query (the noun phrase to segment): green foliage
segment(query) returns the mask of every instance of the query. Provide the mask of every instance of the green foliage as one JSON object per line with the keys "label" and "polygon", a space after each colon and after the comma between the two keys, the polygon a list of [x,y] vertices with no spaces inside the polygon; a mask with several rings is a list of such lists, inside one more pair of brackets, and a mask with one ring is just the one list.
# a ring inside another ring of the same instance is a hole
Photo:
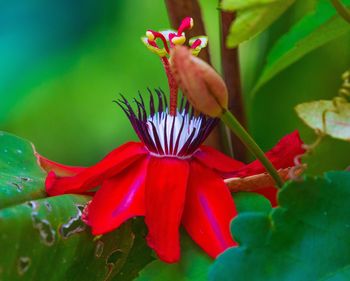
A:
{"label": "green foliage", "polygon": [[349,200],[350,172],[328,172],[324,177],[312,178],[306,178],[299,182],[288,182],[279,193],[280,208],[272,209],[269,213],[257,212],[246,212],[238,216],[232,223],[233,236],[240,243],[239,247],[228,250],[218,258],[211,268],[210,273],[210,279],[215,281],[232,280],[234,275],[234,280],[287,280],[297,280],[301,281],[318,280],[327,280],[331,274],[346,275],[350,257],[349,247],[350,243],[349,231],[350,227],[349,219],[350,209]]}
{"label": "green foliage", "polygon": [[[118,92],[134,97],[138,90],[161,85],[166,90],[165,76],[157,59],[146,51],[138,39],[147,28],[160,29],[168,26],[164,3],[147,0],[138,3],[138,10],[131,1],[93,1],[82,10],[78,2],[66,20],[66,8],[59,11],[64,17],[57,17],[61,29],[58,36],[48,37],[46,25],[39,24],[29,26],[28,7],[35,17],[39,8],[42,15],[52,7],[71,5],[55,0],[45,5],[39,2],[19,5],[8,2],[0,13],[6,21],[6,11],[18,11],[23,17],[9,14],[13,21],[6,25],[2,52],[5,67],[0,80],[0,87],[3,91],[0,118],[1,127],[35,140],[41,152],[53,159],[73,164],[86,165],[93,163],[119,144],[136,137],[122,112],[110,103]],[[139,220],[130,224],[102,239],[104,250],[101,254],[101,242],[93,241],[88,228],[63,239],[58,229],[79,214],[88,197],[68,195],[45,199],[43,184],[45,174],[36,166],[32,153],[17,154],[14,150],[31,151],[30,144],[5,133],[0,139],[0,280],[43,280],[46,272],[46,280],[103,280],[109,268],[113,268],[113,280],[133,280],[141,269],[153,259],[144,240],[145,231]],[[331,99],[337,86],[337,73],[347,66],[349,36],[338,37],[349,28],[335,13],[334,9],[324,0],[317,0],[320,4],[316,12],[303,19],[284,36],[270,52],[269,61],[256,89],[262,92],[248,110],[250,128],[259,143],[267,149],[288,131],[303,127],[291,110],[295,105],[310,100]],[[187,237],[182,240],[183,261],[178,265],[169,266],[159,261],[152,262],[141,274],[140,280],[206,280],[205,273],[211,262],[205,262],[206,257]],[[269,203],[250,193],[234,194],[237,209],[248,223],[238,221],[232,230],[249,233],[243,242],[255,249],[263,244],[255,232],[269,235],[271,219],[264,214],[270,211]],[[239,48],[247,53],[246,59],[241,59],[241,67],[251,66],[243,74],[243,83],[249,75],[253,84],[265,57],[264,52],[302,13],[294,12],[295,5],[264,34]],[[267,8],[281,0],[224,0],[222,8],[240,11],[242,34],[248,38],[261,31],[263,25],[274,20],[275,15]],[[331,168],[342,168],[348,165],[349,144],[327,138],[311,158],[317,172]],[[218,58],[217,10],[207,1],[201,1],[202,7],[208,7],[203,12],[209,33],[212,58]],[[349,280],[350,270],[348,264],[322,276],[322,280]],[[248,273],[258,265],[267,265],[270,257],[261,258],[261,262],[255,264],[248,261]],[[313,132],[304,126],[303,140],[314,139]],[[295,64],[264,88],[260,87],[293,64]],[[53,232],[56,240],[51,247],[42,243],[51,237]],[[292,247],[301,242],[304,236],[290,238]],[[233,276],[231,271],[226,277],[237,280],[242,276],[247,276],[245,272]],[[51,43],[37,39],[36,33],[45,38],[56,38]],[[119,250],[119,241],[125,241],[125,257]],[[80,221],[74,221],[72,229],[83,227]],[[307,259],[302,266],[316,267]],[[48,209],[63,223],[57,224]],[[304,56],[319,46],[323,47],[300,60]],[[40,233],[52,234],[41,241]],[[232,40],[243,40],[237,29],[237,37]],[[319,13],[321,5],[328,9]],[[328,19],[324,17],[328,12],[333,14]],[[312,244],[314,240],[309,239],[303,242]],[[277,264],[275,255],[270,263]],[[27,45],[24,51],[17,46]],[[248,23],[256,23],[250,30]],[[339,36],[329,45],[324,44]],[[4,152],[10,146],[11,153]],[[255,58],[260,55],[261,63]],[[331,228],[335,221],[326,226]],[[341,0],[348,5],[349,0]],[[328,246],[326,240],[323,251]],[[48,22],[44,16],[41,21]],[[315,233],[316,240],[320,233]],[[119,264],[112,266],[113,261]]]}
{"label": "green foliage", "polygon": [[224,11],[237,12],[236,18],[230,26],[230,31],[226,39],[226,44],[228,48],[233,48],[264,30],[286,11],[289,6],[294,3],[295,0],[251,0],[247,1],[237,0],[222,0],[221,7]]}
{"label": "green foliage", "polygon": [[77,195],[65,195],[49,198],[29,201],[25,203],[0,210],[0,230],[2,234],[0,238],[0,245],[2,253],[0,257],[0,272],[1,280],[15,281],[24,279],[29,280],[53,280],[102,280],[108,276],[112,277],[124,264],[133,241],[131,231],[130,224],[125,225],[119,229],[95,241],[88,228],[80,219],[83,207],[91,198]]}
{"label": "green foliage", "polygon": [[266,213],[270,211],[271,207],[271,205],[270,201],[261,195],[251,192],[237,192],[239,193],[234,193],[234,200],[236,207],[237,211],[239,214],[245,212],[252,212],[250,211]]}
{"label": "green foliage", "polygon": [[299,104],[295,108],[297,113],[302,120],[318,134],[322,136],[328,135],[334,138],[350,141],[350,104],[347,99],[350,95],[350,72],[346,71],[342,76],[343,80],[343,84],[338,92],[340,94],[332,100],[323,100]]}
{"label": "green foliage", "polygon": [[133,221],[132,226],[133,233],[134,237],[134,242],[126,261],[124,265],[116,275],[113,279],[113,281],[135,280],[136,277],[138,277],[140,271],[148,264],[154,260],[151,248],[149,248],[145,240],[147,229],[142,218],[138,218]]}
{"label": "green foliage", "polygon": [[[263,85],[274,77],[284,69],[297,61],[308,53],[321,46],[350,31],[350,25],[341,18],[328,0],[319,0],[316,10],[303,18],[296,24],[292,27],[290,31],[281,37],[271,49],[267,57],[267,62],[263,69],[262,73],[253,91],[254,93]],[[345,0],[344,3],[350,6],[350,0]]]}
{"label": "green foliage", "polygon": [[343,101],[339,102],[327,100],[321,100],[301,104],[297,105],[295,109],[299,117],[311,128],[316,131],[317,134],[326,134],[334,138],[350,141],[350,103]]}
{"label": "green foliage", "polygon": [[0,131],[0,208],[1,208],[28,200],[41,198],[45,196],[45,193],[43,189],[44,173],[36,163],[36,159],[33,153],[33,148],[31,144],[13,135]]}
{"label": "green foliage", "polygon": [[266,5],[270,5],[279,2],[284,2],[280,0],[223,0],[220,5],[223,10],[232,11],[247,9],[266,6]]}
{"label": "green foliage", "polygon": [[[79,195],[65,195],[45,198],[44,182],[45,174],[37,164],[32,145],[27,141],[0,131],[0,149],[1,153],[0,164],[0,246],[1,250],[0,261],[0,280],[7,281],[25,280],[66,280],[70,281],[81,280],[132,280],[136,277],[139,270],[152,260],[150,253],[150,249],[146,248],[144,239],[139,236],[141,227],[132,222],[126,223],[117,230],[95,239],[90,233],[90,229],[80,220],[84,207],[91,197]],[[134,249],[142,249],[143,253],[139,261],[139,253]]]}
{"label": "green foliage", "polygon": [[327,277],[321,280],[324,281],[346,281],[350,280],[350,266],[347,266],[343,268]]}

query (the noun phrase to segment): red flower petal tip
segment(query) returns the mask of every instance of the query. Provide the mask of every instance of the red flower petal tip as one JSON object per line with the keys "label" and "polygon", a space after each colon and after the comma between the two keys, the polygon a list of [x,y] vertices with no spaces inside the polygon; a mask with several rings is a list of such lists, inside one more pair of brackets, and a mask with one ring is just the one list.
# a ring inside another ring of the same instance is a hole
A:
{"label": "red flower petal tip", "polygon": [[176,263],[180,260],[180,253],[177,249],[173,249],[171,254],[164,252],[161,250],[157,249],[156,245],[155,244],[157,243],[153,243],[151,238],[150,237],[146,237],[147,245],[151,248],[156,252],[158,258],[162,261],[169,264]]}

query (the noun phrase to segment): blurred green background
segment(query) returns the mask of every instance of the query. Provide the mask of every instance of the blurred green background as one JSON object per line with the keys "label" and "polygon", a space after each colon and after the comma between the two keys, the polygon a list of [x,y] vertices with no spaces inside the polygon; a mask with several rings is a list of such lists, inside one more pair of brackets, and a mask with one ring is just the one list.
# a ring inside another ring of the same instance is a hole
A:
{"label": "blurred green background", "polygon": [[[114,148],[127,141],[137,139],[124,114],[112,101],[120,92],[129,97],[136,96],[138,90],[144,93],[147,87],[161,87],[167,90],[167,83],[159,59],[145,48],[139,39],[147,29],[167,29],[169,25],[164,2],[159,0],[78,0],[74,1],[62,0],[13,0],[0,2],[0,129],[16,134],[32,141],[40,153],[51,159],[68,164],[79,165],[93,164]],[[305,141],[311,143],[315,138],[313,132],[301,123],[294,112],[294,106],[301,102],[335,96],[341,83],[340,76],[350,65],[350,34],[346,35],[312,52],[284,71],[262,88],[253,99],[249,94],[265,62],[267,51],[283,33],[315,4],[315,0],[300,1],[266,31],[240,47],[245,99],[251,132],[264,149],[270,148],[286,133],[299,129]],[[319,173],[327,169],[343,169],[350,164],[350,143],[326,139],[309,160],[310,173]],[[215,67],[220,70],[219,57],[218,13],[216,1],[202,0],[203,13],[210,42],[210,48]]]}

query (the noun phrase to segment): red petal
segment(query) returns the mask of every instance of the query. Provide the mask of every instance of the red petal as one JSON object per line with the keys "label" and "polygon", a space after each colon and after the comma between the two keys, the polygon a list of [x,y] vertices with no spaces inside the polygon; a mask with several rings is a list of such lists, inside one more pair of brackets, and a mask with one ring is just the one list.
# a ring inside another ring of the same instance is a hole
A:
{"label": "red petal", "polygon": [[40,167],[49,173],[49,172],[53,171],[56,175],[61,176],[74,176],[86,168],[84,167],[80,167],[64,165],[50,160],[44,157],[37,153],[35,153],[35,155],[39,163]]}
{"label": "red petal", "polygon": [[161,260],[169,263],[178,261],[180,255],[179,228],[183,211],[189,170],[189,165],[187,161],[173,158],[161,158],[151,157],[149,164],[146,180],[146,215],[145,220],[149,231],[147,241],[150,247],[153,248]]}
{"label": "red petal", "polygon": [[68,193],[79,193],[87,191],[101,184],[103,181],[116,175],[136,160],[148,153],[143,144],[134,142],[129,142],[114,150],[98,163],[93,166],[83,170],[75,176],[59,178],[52,172],[49,173],[45,184],[47,193],[51,196]]}
{"label": "red petal", "polygon": [[221,174],[224,175],[238,169],[242,168],[244,165],[243,163],[232,158],[227,156],[224,154],[211,147],[202,145],[198,151],[193,156],[206,166],[215,170]]}
{"label": "red petal", "polygon": [[[302,147],[303,142],[300,138],[298,131],[294,131],[293,133],[287,135],[281,139],[273,149],[266,153],[266,155],[270,160],[276,169],[286,168],[294,166],[294,158],[299,155],[303,154],[305,151]],[[244,177],[261,173],[266,172],[265,169],[258,159],[240,169],[229,174],[229,177]]]}
{"label": "red petal", "polygon": [[236,245],[230,234],[230,222],[237,214],[232,196],[221,178],[211,170],[194,160],[191,165],[185,208],[182,222],[187,231],[195,242],[209,255],[214,258],[229,247]]}
{"label": "red petal", "polygon": [[92,228],[92,233],[95,235],[103,234],[117,228],[126,220],[131,217],[145,215],[144,190],[148,161],[147,159],[141,159],[131,165],[116,176],[103,182],[102,186],[96,193],[88,207],[87,212],[87,222]]}

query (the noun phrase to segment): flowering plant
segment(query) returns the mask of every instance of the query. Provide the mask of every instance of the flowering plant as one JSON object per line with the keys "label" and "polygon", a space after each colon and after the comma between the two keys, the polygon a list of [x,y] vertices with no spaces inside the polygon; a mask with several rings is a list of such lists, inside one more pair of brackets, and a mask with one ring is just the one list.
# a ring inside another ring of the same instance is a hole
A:
{"label": "flowering plant", "polygon": [[[236,245],[229,232],[230,221],[236,216],[235,205],[229,190],[224,181],[225,178],[237,176],[241,178],[263,173],[265,168],[257,161],[246,165],[202,144],[218,122],[218,118],[213,118],[196,112],[185,97],[181,97],[181,104],[177,104],[178,87],[170,67],[167,55],[171,55],[170,48],[183,44],[186,39],[184,30],[192,27],[193,19],[185,18],[176,33],[147,31],[147,39],[143,39],[148,48],[160,56],[167,74],[170,90],[170,104],[164,92],[160,89],[155,89],[157,105],[153,94],[149,89],[149,105],[140,94],[139,100],[135,99],[136,111],[124,96],[116,102],[128,117],[141,142],[129,142],[114,150],[101,161],[92,167],[86,168],[64,166],[50,161],[38,155],[41,164],[49,173],[46,180],[46,191],[51,196],[69,193],[83,193],[92,191],[96,187],[101,186],[93,196],[92,200],[85,209],[83,219],[92,229],[93,235],[102,235],[117,228],[128,219],[137,216],[144,216],[148,229],[147,244],[154,249],[160,259],[166,262],[178,262],[180,255],[179,226],[183,225],[194,241],[209,255],[214,258],[229,247]],[[283,139],[268,155],[277,169],[292,167],[294,157],[303,153],[302,143],[296,131]],[[198,54],[203,39],[196,38],[191,44],[192,53]],[[275,203],[274,187],[263,186],[270,194],[270,199]],[[162,40],[165,48],[160,48],[155,41],[156,37]]]}
{"label": "flowering plant", "polygon": [[[240,280],[345,280],[349,272],[349,190],[350,180],[348,154],[350,119],[350,75],[348,62],[349,0],[320,0],[312,4],[299,1],[222,0],[219,5],[220,23],[217,35],[214,31],[217,10],[211,9],[202,0],[205,22],[197,0],[165,0],[171,24],[179,28],[160,31],[148,29],[141,41],[162,62],[146,57],[142,44],[130,45],[126,37],[137,42],[143,20],[161,20],[163,6],[141,1],[136,5],[130,1],[108,1],[86,5],[70,18],[76,4],[53,0],[45,6],[38,2],[19,5],[3,2],[0,17],[5,20],[2,52],[4,72],[0,77],[1,100],[0,123],[8,131],[13,131],[36,140],[38,151],[29,141],[0,130],[0,280],[9,281],[37,280],[172,281],[204,280],[217,281]],[[38,7],[48,7],[55,2],[55,16],[37,15]],[[116,86],[128,91],[115,97],[113,93]],[[139,85],[152,85],[136,95]],[[114,107],[106,105],[106,99],[115,99]],[[83,166],[68,166],[57,162],[78,164]],[[15,29],[11,29],[10,19],[15,19]],[[57,19],[54,34],[50,28]],[[117,116],[118,122],[105,122]],[[221,37],[221,51],[216,41]],[[52,66],[59,61],[59,69]],[[56,51],[50,49],[50,40]],[[266,152],[279,139],[278,144]]]}

